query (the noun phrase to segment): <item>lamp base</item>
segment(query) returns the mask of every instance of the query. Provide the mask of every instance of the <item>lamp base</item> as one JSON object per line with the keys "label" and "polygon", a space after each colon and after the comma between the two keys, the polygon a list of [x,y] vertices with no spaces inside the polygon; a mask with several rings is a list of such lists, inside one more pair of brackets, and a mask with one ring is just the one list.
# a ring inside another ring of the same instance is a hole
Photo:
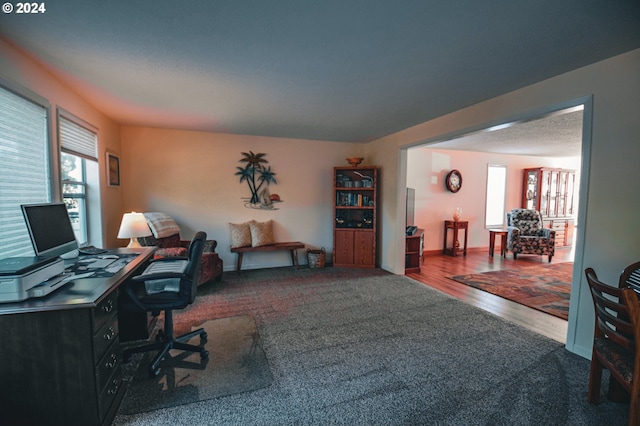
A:
{"label": "lamp base", "polygon": [[130,240],[129,245],[128,243],[127,248],[140,248],[142,247],[137,238],[138,237],[132,237]]}

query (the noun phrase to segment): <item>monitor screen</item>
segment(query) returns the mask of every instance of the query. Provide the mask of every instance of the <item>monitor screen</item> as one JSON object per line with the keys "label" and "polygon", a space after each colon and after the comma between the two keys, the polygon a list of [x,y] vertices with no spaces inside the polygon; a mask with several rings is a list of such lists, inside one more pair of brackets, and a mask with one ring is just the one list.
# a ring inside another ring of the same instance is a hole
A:
{"label": "monitor screen", "polygon": [[21,205],[22,210],[34,250],[36,256],[59,256],[74,250],[78,248],[78,246],[69,216],[66,207],[64,203],[47,203],[45,204],[37,204]]}
{"label": "monitor screen", "polygon": [[415,190],[412,188],[407,188],[406,207],[406,225],[407,227],[415,225],[414,221],[415,209]]}

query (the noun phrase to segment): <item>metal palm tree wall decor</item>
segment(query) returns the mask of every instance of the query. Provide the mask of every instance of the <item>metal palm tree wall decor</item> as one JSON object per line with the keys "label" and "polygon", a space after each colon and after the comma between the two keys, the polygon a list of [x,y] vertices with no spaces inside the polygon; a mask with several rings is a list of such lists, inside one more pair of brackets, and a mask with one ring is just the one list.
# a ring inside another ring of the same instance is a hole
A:
{"label": "metal palm tree wall decor", "polygon": [[254,153],[250,150],[249,153],[242,152],[241,163],[246,163],[245,167],[237,167],[237,171],[235,175],[240,176],[240,182],[246,181],[251,192],[251,199],[245,198],[245,207],[250,208],[275,210],[274,203],[282,201],[277,194],[270,194],[268,187],[271,183],[277,184],[275,177],[276,173],[271,170],[271,166],[267,166],[268,162],[265,158],[266,153]]}

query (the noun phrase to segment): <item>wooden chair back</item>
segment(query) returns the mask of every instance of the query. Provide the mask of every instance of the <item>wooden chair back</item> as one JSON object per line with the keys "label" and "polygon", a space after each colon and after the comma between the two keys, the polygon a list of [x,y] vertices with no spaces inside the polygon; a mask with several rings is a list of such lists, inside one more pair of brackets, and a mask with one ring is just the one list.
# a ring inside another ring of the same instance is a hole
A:
{"label": "wooden chair back", "polygon": [[600,281],[592,268],[587,268],[585,272],[594,304],[596,318],[595,327],[595,337],[605,337],[619,345],[630,351],[635,351],[635,346],[634,335],[632,327],[628,319],[629,315],[626,307],[621,298],[622,294],[622,289],[608,285]]}

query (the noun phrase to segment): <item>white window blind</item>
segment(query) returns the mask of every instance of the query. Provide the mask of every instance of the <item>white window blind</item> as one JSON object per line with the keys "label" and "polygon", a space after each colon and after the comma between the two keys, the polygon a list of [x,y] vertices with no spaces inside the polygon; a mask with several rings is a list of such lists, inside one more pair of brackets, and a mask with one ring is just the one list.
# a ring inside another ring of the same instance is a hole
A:
{"label": "white window blind", "polygon": [[40,105],[1,87],[0,88],[0,242],[0,258],[16,256],[32,256],[33,251],[28,233],[20,208],[20,204],[49,202],[51,193],[50,188],[49,153],[47,131],[47,109]]}
{"label": "white window blind", "polygon": [[96,133],[59,114],[58,120],[60,144],[63,151],[92,160],[97,161],[97,137]]}

